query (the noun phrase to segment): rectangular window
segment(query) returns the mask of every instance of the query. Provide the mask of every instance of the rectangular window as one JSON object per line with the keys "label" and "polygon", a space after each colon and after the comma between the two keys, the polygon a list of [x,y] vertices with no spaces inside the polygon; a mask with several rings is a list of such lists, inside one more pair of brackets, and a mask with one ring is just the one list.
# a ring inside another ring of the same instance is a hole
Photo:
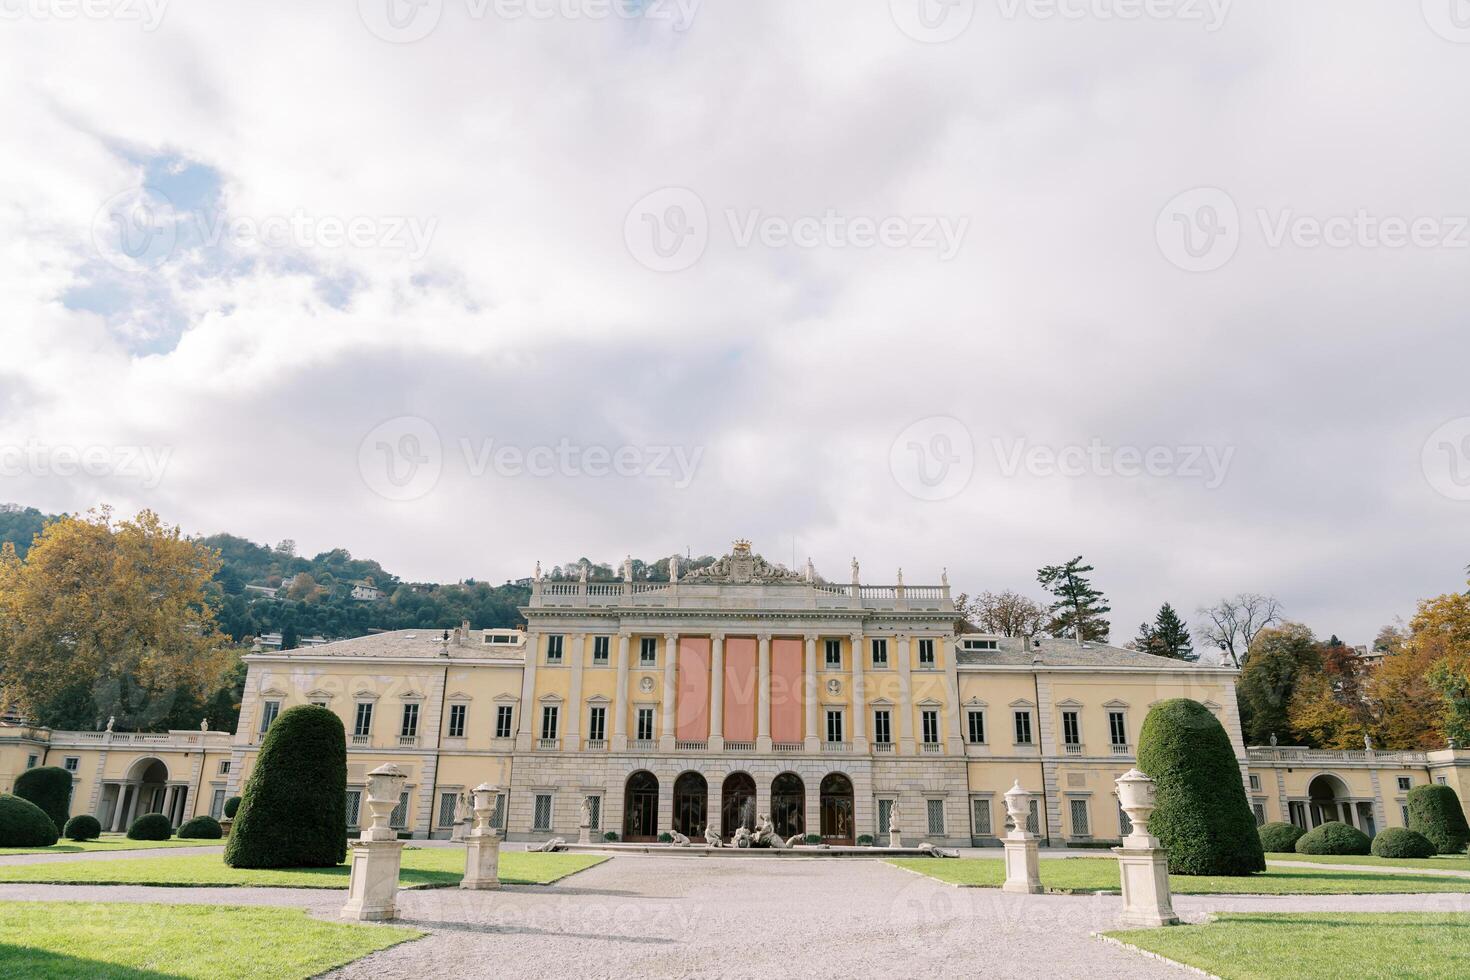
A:
{"label": "rectangular window", "polygon": [[448,738],[463,738],[465,734],[467,705],[463,704],[452,704],[450,708],[448,730]]}
{"label": "rectangular window", "polygon": [[398,804],[390,814],[389,823],[393,829],[402,830],[408,827],[408,813],[410,794],[407,789],[400,793]]}
{"label": "rectangular window", "polygon": [[657,641],[656,637],[645,636],[640,639],[640,666],[652,666],[656,665],[657,657]]}
{"label": "rectangular window", "polygon": [[1019,710],[1014,712],[1015,744],[1022,745],[1032,745],[1031,714],[1026,710]]}
{"label": "rectangular window", "polygon": [[877,830],[880,835],[886,835],[890,832],[891,826],[891,813],[893,802],[891,799],[881,799],[877,801],[878,803],[878,825]]}
{"label": "rectangular window", "polygon": [[508,705],[498,705],[496,718],[495,739],[507,739],[512,737],[513,706]]}
{"label": "rectangular window", "polygon": [[552,804],[553,798],[551,794],[537,794],[534,801],[533,830],[542,831],[548,831],[552,829]]}
{"label": "rectangular window", "polygon": [[925,744],[935,744],[939,742],[939,715],[937,710],[925,710],[921,712],[922,740]]}
{"label": "rectangular window", "polygon": [[221,760],[218,767],[218,775],[228,775],[231,771],[231,760]]}
{"label": "rectangular window", "polygon": [[992,836],[991,811],[991,800],[984,798],[978,798],[971,801],[972,815],[972,835],[977,836]]}
{"label": "rectangular window", "polygon": [[1119,829],[1121,837],[1126,837],[1132,834],[1133,830],[1133,826],[1129,817],[1122,809],[1119,803],[1118,814]]}
{"label": "rectangular window", "polygon": [[1065,745],[1080,745],[1080,730],[1079,717],[1077,711],[1065,711],[1062,715],[1063,740]]}
{"label": "rectangular window", "polygon": [[281,707],[281,702],[277,700],[270,700],[264,702],[262,706],[259,731],[263,734],[267,731],[271,724],[278,715]]}
{"label": "rectangular window", "polygon": [[888,650],[886,638],[874,638],[871,645],[872,665],[876,668],[886,668],[888,665]]}
{"label": "rectangular window", "polygon": [[984,711],[970,710],[967,714],[968,741],[973,744],[984,744],[985,738]]}
{"label": "rectangular window", "polygon": [[884,709],[874,711],[874,740],[876,744],[891,744],[891,716],[889,711]]}
{"label": "rectangular window", "polygon": [[967,651],[994,651],[998,649],[998,641],[994,639],[971,639],[962,639],[962,648]]}
{"label": "rectangular window", "polygon": [[589,821],[589,828],[593,830],[600,830],[600,820],[601,796],[587,796]]}
{"label": "rectangular window", "polygon": [[414,737],[417,733],[420,706],[416,701],[403,704],[402,720],[400,733],[401,737]]}
{"label": "rectangular window", "polygon": [[936,664],[934,640],[931,638],[920,638],[918,642],[918,658],[920,667],[932,667]]}
{"label": "rectangular window", "polygon": [[1437,776],[1436,779],[1436,783],[1439,785],[1447,785],[1447,776]]}
{"label": "rectangular window", "polygon": [[354,735],[365,737],[370,735],[371,731],[374,706],[372,702],[359,702],[356,706],[356,712],[354,726]]}
{"label": "rectangular window", "polygon": [[1304,802],[1298,801],[1288,801],[1288,818],[1290,823],[1304,830],[1310,829],[1307,819],[1306,806]]}
{"label": "rectangular window", "polygon": [[216,820],[222,819],[226,790],[221,788],[213,791],[210,809],[210,816]]}
{"label": "rectangular window", "polygon": [[1254,791],[1259,791],[1261,788],[1261,784],[1260,775],[1252,773],[1248,775],[1249,783],[1249,788]]}
{"label": "rectangular window", "polygon": [[1070,812],[1073,836],[1080,837],[1090,836],[1087,801],[1083,799],[1071,799],[1070,804]]}
{"label": "rectangular window", "polygon": [[843,722],[843,712],[839,710],[827,710],[826,715],[826,722],[827,742],[832,743],[839,743],[844,741]]}
{"label": "rectangular window", "polygon": [[346,795],[346,818],[347,826],[354,828],[358,826],[361,800],[361,790],[347,790]]}
{"label": "rectangular window", "polygon": [[1409,823],[1409,814],[1407,806],[1401,806],[1401,815],[1403,823],[1403,826],[1407,827]]}
{"label": "rectangular window", "polygon": [[1029,809],[1027,819],[1027,828],[1028,832],[1040,835],[1039,803],[1036,799],[1032,799],[1029,803]]}
{"label": "rectangular window", "polygon": [[595,742],[606,740],[606,706],[592,706],[589,712],[588,739]]}
{"label": "rectangular window", "polygon": [[491,816],[491,826],[496,829],[503,831],[505,826],[506,808],[506,794],[497,794],[494,803],[494,807]]}
{"label": "rectangular window", "polygon": [[80,757],[74,756],[67,756],[64,760],[64,769],[69,772],[74,773],[79,772],[80,761]]}
{"label": "rectangular window", "polygon": [[563,660],[564,636],[559,634],[555,634],[547,636],[547,642],[546,663],[551,664],[560,664]]}
{"label": "rectangular window", "polygon": [[454,825],[458,799],[458,794],[454,792],[443,792],[440,796],[440,802],[438,816],[438,826],[443,827],[450,827]]}
{"label": "rectangular window", "polygon": [[944,801],[939,798],[926,801],[928,833],[932,835],[941,835],[945,834],[944,807]]}
{"label": "rectangular window", "polygon": [[825,667],[832,669],[840,669],[842,665],[841,648],[841,641],[838,639],[827,639],[825,642]]}
{"label": "rectangular window", "polygon": [[593,640],[593,664],[599,666],[604,666],[609,663],[610,655],[610,637],[606,636],[596,636]]}
{"label": "rectangular window", "polygon": [[1126,719],[1124,713],[1120,711],[1109,711],[1110,742],[1114,746],[1123,746],[1128,744],[1126,729]]}
{"label": "rectangular window", "polygon": [[559,708],[555,705],[544,705],[543,709],[540,738],[545,739],[555,739],[557,735]]}
{"label": "rectangular window", "polygon": [[309,703],[315,706],[323,708],[328,708],[328,703],[324,700],[314,700]]}
{"label": "rectangular window", "polygon": [[33,769],[38,765],[39,759],[38,755],[28,755],[26,765],[26,769]]}
{"label": "rectangular window", "polygon": [[636,739],[640,741],[651,741],[654,737],[654,710],[650,708],[639,708],[637,712],[636,725]]}
{"label": "rectangular window", "polygon": [[1260,803],[1252,803],[1252,809],[1257,827],[1264,826],[1266,821],[1265,808],[1264,804]]}
{"label": "rectangular window", "polygon": [[1412,783],[1411,777],[1399,776],[1397,779],[1397,786],[1400,791],[1407,791],[1411,789]]}

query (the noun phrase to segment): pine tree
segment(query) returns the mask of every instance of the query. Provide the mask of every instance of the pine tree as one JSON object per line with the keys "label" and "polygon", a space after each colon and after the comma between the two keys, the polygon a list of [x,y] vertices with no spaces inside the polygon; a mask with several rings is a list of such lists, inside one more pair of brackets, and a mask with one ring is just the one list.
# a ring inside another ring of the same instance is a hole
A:
{"label": "pine tree", "polygon": [[1140,650],[1159,656],[1187,661],[1197,660],[1188,628],[1167,601],[1158,612],[1154,625],[1149,631],[1150,642],[1147,647],[1140,645]]}
{"label": "pine tree", "polygon": [[1095,570],[1093,566],[1084,564],[1080,555],[1064,565],[1045,566],[1037,574],[1038,581],[1057,598],[1051,605],[1052,620],[1047,629],[1054,636],[1075,638],[1079,644],[1085,641],[1107,642],[1111,624],[1102,616],[1112,610],[1102,593],[1092,587],[1085,575]]}

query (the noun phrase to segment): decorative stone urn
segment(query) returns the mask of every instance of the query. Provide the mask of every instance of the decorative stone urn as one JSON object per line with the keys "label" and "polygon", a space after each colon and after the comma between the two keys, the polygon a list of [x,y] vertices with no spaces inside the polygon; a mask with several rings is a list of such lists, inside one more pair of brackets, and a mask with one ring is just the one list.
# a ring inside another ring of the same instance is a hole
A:
{"label": "decorative stone urn", "polygon": [[342,917],[362,921],[385,921],[397,918],[396,896],[403,843],[389,824],[391,814],[398,802],[407,775],[391,763],[369,772],[367,806],[371,822],[352,846],[348,900],[341,912]]}
{"label": "decorative stone urn", "polygon": [[1125,927],[1155,927],[1178,924],[1180,920],[1173,911],[1168,876],[1168,856],[1158,839],[1149,832],[1148,823],[1156,806],[1156,783],[1149,777],[1135,768],[1116,779],[1119,804],[1130,820],[1132,831],[1113,852],[1118,855],[1124,909],[1118,921]]}
{"label": "decorative stone urn", "polygon": [[498,787],[486,783],[478,786],[472,791],[474,819],[473,829],[466,836],[466,862],[465,873],[460,885],[460,889],[477,890],[494,890],[500,887],[498,876],[498,861],[501,839],[491,823],[495,800],[498,795]]}
{"label": "decorative stone urn", "polygon": [[1032,793],[1022,788],[1017,779],[1011,788],[1004,795],[1005,806],[1011,819],[1012,829],[1002,841],[1005,859],[1006,878],[1002,891],[1025,894],[1039,894],[1042,890],[1039,875],[1039,840],[1027,828]]}

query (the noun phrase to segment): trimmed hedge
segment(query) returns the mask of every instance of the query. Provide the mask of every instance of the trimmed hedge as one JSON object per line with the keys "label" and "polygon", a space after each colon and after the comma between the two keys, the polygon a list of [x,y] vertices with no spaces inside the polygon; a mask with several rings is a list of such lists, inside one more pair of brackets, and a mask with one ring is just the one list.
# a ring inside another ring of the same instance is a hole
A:
{"label": "trimmed hedge", "polygon": [[150,813],[137,818],[128,829],[126,837],[135,840],[160,841],[171,839],[173,831],[171,823],[168,817],[160,813]]}
{"label": "trimmed hedge", "polygon": [[616,842],[620,839],[618,833],[614,831],[608,831],[603,834],[603,839],[608,842]]}
{"label": "trimmed hedge", "polygon": [[1403,828],[1389,828],[1380,832],[1372,840],[1371,853],[1376,856],[1386,858],[1430,858],[1436,854],[1437,850],[1433,842],[1417,832]]}
{"label": "trimmed hedge", "polygon": [[1274,822],[1265,824],[1259,828],[1259,835],[1264,852],[1271,853],[1294,852],[1297,841],[1307,832],[1292,823]]}
{"label": "trimmed hedge", "polygon": [[195,817],[181,825],[175,835],[180,839],[200,839],[217,840],[223,838],[223,830],[218,821],[207,815],[203,815]]}
{"label": "trimmed hedge", "polygon": [[1300,854],[1317,855],[1366,855],[1370,853],[1371,843],[1366,834],[1347,824],[1337,821],[1329,821],[1302,836],[1295,846],[1295,851]]}
{"label": "trimmed hedge", "polygon": [[312,705],[302,705],[288,709],[275,719],[265,736],[245,790],[224,851],[225,864],[239,868],[333,867],[343,862],[347,852],[346,807],[347,760],[345,726],[331,710]]}
{"label": "trimmed hedge", "polygon": [[234,796],[225,800],[223,807],[223,816],[227,819],[233,819],[237,813],[241,800],[240,796]]}
{"label": "trimmed hedge", "polygon": [[15,780],[13,793],[17,796],[27,800],[39,807],[53,822],[59,830],[67,824],[72,788],[72,774],[64,768],[53,766],[46,766],[26,770]]}
{"label": "trimmed hedge", "polygon": [[102,831],[101,825],[97,818],[86,814],[82,814],[70,818],[64,827],[63,836],[67,839],[73,841],[85,841],[98,839]]}
{"label": "trimmed hedge", "polygon": [[1470,834],[1465,815],[1455,791],[1448,786],[1434,784],[1418,786],[1410,790],[1407,797],[1408,828],[1428,838],[1441,854],[1453,854],[1465,851]]}
{"label": "trimmed hedge", "polygon": [[57,827],[45,811],[27,799],[12,794],[0,794],[0,847],[48,847],[54,845],[60,836]]}
{"label": "trimmed hedge", "polygon": [[1262,843],[1244,789],[1240,768],[1226,731],[1215,716],[1199,702],[1178,697],[1155,704],[1143,724],[1137,757],[1139,769],[1156,781],[1158,803],[1147,827],[1167,847],[1171,874],[1246,876],[1266,869]]}

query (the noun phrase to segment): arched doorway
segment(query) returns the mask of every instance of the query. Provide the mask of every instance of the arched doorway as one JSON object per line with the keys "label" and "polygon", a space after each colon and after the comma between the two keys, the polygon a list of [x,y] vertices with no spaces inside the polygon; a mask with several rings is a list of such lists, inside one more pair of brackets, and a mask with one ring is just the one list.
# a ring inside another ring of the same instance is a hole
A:
{"label": "arched doorway", "polygon": [[805,832],[805,787],[800,777],[793,773],[787,772],[779,775],[773,780],[771,791],[771,810],[770,819],[777,835],[784,839]]}
{"label": "arched doorway", "polygon": [[755,823],[755,802],[756,788],[754,780],[748,773],[737,772],[731,774],[724,780],[722,788],[721,833],[727,841],[741,825],[753,831]]}
{"label": "arched doorway", "polygon": [[821,835],[825,843],[854,845],[853,790],[850,780],[844,774],[832,773],[824,777],[820,785],[820,811]]}
{"label": "arched doorway", "polygon": [[675,780],[673,803],[673,829],[696,841],[703,839],[707,824],[708,790],[707,782],[701,774],[691,771],[682,774]]}
{"label": "arched doorway", "polygon": [[626,784],[624,814],[624,839],[628,841],[652,841],[657,839],[657,819],[659,786],[657,778],[647,770],[640,770],[630,776]]}
{"label": "arched doorway", "polygon": [[1312,828],[1318,826],[1325,822],[1334,821],[1352,823],[1352,804],[1347,799],[1348,793],[1346,785],[1338,777],[1328,774],[1321,774],[1312,779],[1308,786],[1309,808]]}

